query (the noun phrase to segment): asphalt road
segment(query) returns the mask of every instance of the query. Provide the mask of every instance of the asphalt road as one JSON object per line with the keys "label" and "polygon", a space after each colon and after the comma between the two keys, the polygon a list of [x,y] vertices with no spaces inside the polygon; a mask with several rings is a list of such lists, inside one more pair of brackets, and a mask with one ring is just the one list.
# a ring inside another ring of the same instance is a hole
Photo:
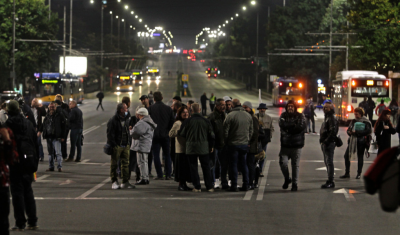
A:
{"label": "asphalt road", "polygon": [[[107,94],[103,102],[105,111],[96,111],[97,100],[87,100],[79,107],[84,113],[84,132],[85,138],[81,163],[63,163],[63,172],[44,172],[48,167],[47,161],[40,163],[37,182],[33,183],[38,212],[40,231],[18,232],[18,234],[180,234],[375,234],[400,234],[400,219],[398,214],[381,212],[377,195],[372,196],[365,193],[362,180],[356,180],[356,161],[351,164],[351,179],[342,180],[337,177],[344,173],[344,161],[343,157],[346,145],[345,127],[340,127],[340,133],[345,143],[343,147],[336,149],[335,158],[336,188],[331,190],[322,190],[319,186],[326,181],[327,177],[317,135],[307,135],[305,146],[302,151],[300,167],[299,191],[294,193],[290,191],[281,189],[284,180],[279,167],[278,156],[280,148],[279,137],[279,128],[275,120],[275,131],[272,141],[268,146],[266,163],[263,171],[265,176],[260,183],[260,188],[253,191],[233,193],[217,190],[213,193],[201,192],[202,193],[182,192],[177,190],[177,184],[173,181],[150,181],[150,185],[140,186],[133,190],[112,190],[109,175],[110,158],[101,151],[106,139],[106,123],[115,112],[116,105],[124,95],[130,96],[132,101],[130,111],[134,112],[141,95],[149,92],[159,90],[163,92],[165,102],[170,104],[172,96],[176,89],[176,77],[167,78],[167,71],[175,72],[178,68],[178,56],[162,56],[158,63],[161,70],[161,79],[157,82],[153,80],[146,81],[131,94]],[[193,98],[184,98],[184,101],[191,99],[198,101],[202,92],[213,93],[218,97],[228,95],[243,101],[251,101],[255,107],[258,103],[258,94],[244,91],[245,86],[229,79],[207,79],[201,64],[183,59],[182,64],[183,71],[191,76],[189,83]],[[267,112],[276,119],[284,109],[271,107]],[[374,153],[369,159],[365,159],[364,173],[376,156]],[[317,132],[321,124],[322,113],[318,111]],[[399,141],[397,136],[392,137],[392,146]],[[11,212],[10,221],[13,226],[14,220]],[[156,174],[153,166],[152,174]]]}

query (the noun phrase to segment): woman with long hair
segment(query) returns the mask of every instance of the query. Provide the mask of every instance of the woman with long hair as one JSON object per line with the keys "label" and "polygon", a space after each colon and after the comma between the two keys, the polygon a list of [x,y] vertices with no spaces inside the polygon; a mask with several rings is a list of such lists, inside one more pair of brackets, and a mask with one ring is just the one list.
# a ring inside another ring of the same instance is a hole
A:
{"label": "woman with long hair", "polygon": [[376,136],[376,140],[378,145],[378,155],[385,150],[389,148],[391,148],[391,135],[395,134],[396,132],[394,127],[390,120],[391,115],[391,111],[389,110],[383,110],[381,114],[375,124],[374,128],[374,132]]}
{"label": "woman with long hair", "polygon": [[169,138],[176,138],[175,145],[175,163],[174,167],[175,173],[175,182],[179,182],[178,191],[191,191],[192,189],[187,186],[186,182],[191,182],[190,172],[190,168],[188,159],[185,153],[186,151],[186,139],[178,135],[178,131],[180,130],[182,124],[185,120],[189,118],[189,112],[187,107],[182,107],[177,110],[176,120],[172,128],[169,133]]}
{"label": "woman with long hair", "polygon": [[394,127],[397,125],[397,121],[399,108],[399,105],[395,98],[394,97],[390,103],[388,108],[390,109],[391,113],[390,112],[391,116],[391,120]]}

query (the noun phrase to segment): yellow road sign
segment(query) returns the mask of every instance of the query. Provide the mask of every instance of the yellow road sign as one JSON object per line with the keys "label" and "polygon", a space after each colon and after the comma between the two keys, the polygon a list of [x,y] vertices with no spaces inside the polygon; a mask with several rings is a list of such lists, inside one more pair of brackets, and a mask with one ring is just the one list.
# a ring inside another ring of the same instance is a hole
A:
{"label": "yellow road sign", "polygon": [[182,77],[182,81],[186,82],[189,81],[189,75],[187,74],[183,74]]}

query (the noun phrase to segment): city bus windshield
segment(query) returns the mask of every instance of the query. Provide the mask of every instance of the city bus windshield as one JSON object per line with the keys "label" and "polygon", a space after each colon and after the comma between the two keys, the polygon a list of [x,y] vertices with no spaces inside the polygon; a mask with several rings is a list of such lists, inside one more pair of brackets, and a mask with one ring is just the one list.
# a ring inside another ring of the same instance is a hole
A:
{"label": "city bus windshield", "polygon": [[283,83],[283,85],[279,87],[279,94],[282,95],[302,95],[302,90],[298,88],[293,86],[291,87],[287,84]]}

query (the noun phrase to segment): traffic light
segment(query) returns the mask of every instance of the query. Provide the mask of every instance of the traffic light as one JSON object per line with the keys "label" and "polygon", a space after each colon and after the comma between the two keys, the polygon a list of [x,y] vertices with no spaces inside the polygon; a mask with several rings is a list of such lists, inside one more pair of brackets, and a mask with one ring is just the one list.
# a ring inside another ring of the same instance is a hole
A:
{"label": "traffic light", "polygon": [[251,64],[254,64],[254,61],[251,61]]}

